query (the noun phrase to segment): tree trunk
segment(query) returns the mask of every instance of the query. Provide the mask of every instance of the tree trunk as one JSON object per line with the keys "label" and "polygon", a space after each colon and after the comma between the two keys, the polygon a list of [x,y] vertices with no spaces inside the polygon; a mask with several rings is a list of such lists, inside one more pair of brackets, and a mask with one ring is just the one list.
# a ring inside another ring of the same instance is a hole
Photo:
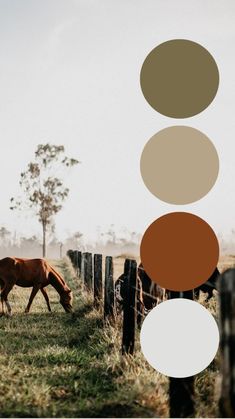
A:
{"label": "tree trunk", "polygon": [[43,253],[42,257],[45,258],[46,256],[46,223],[43,222],[42,224],[43,230],[43,240],[42,253]]}

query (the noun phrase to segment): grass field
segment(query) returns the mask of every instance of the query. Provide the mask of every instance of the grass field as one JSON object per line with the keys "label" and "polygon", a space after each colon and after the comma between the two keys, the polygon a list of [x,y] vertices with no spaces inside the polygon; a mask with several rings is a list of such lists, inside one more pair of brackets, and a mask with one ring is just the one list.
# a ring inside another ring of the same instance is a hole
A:
{"label": "grass field", "polygon": [[[93,309],[91,296],[83,292],[68,260],[64,259],[53,264],[62,274],[74,292],[74,314],[65,313],[59,303],[59,297],[52,287],[48,290],[53,312],[48,314],[45,302],[40,294],[36,296],[29,315],[24,314],[24,309],[28,301],[30,290],[16,287],[10,295],[13,311],[12,318],[0,318],[0,417],[7,417],[168,417],[168,379],[155,371],[146,363],[139,348],[138,337],[135,355],[123,357],[120,353],[121,339],[120,327],[103,323],[102,312]],[[197,417],[217,417],[218,382],[219,376],[218,369],[219,361],[217,358],[207,369],[196,377],[196,391]],[[115,259],[115,267],[116,277],[123,269],[123,260]],[[208,308],[216,315],[216,302],[215,297]],[[156,339],[162,338],[156,334]]]}

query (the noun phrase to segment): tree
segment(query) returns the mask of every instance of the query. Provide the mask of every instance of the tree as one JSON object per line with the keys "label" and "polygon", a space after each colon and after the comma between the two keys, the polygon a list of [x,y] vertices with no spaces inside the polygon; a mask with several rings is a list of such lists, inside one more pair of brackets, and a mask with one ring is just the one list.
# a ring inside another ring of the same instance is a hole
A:
{"label": "tree", "polygon": [[35,152],[35,159],[28,164],[26,171],[21,173],[19,183],[24,193],[24,196],[16,199],[12,196],[10,210],[29,208],[29,209],[33,210],[38,219],[39,223],[42,225],[43,239],[43,257],[46,257],[46,235],[49,228],[54,228],[54,215],[58,213],[62,208],[62,202],[68,197],[69,189],[65,187],[61,178],[57,177],[57,172],[61,171],[63,168],[67,169],[79,163],[78,160],[65,156],[65,151],[64,146],[53,145],[46,143],[48,144],[39,144]]}

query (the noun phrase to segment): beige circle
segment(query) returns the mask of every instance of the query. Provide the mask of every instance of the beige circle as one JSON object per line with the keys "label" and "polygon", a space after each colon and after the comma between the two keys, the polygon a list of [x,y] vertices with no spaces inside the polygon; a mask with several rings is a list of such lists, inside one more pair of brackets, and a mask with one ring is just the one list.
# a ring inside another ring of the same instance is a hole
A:
{"label": "beige circle", "polygon": [[188,204],[197,201],[207,194],[213,186],[217,178],[219,170],[219,160],[217,152],[213,144],[206,135],[194,128],[185,126],[173,126],[162,130],[149,139],[144,148],[141,156],[140,167],[142,177],[146,186],[153,195],[166,202],[172,204]]}
{"label": "beige circle", "polygon": [[184,39],[173,39],[160,44],[149,53],[144,62],[141,70],[140,79],[141,88],[144,96],[148,103],[158,112],[169,117],[178,118],[184,118],[193,116],[201,112],[209,106],[216,94],[219,83],[219,73],[217,65],[214,59],[208,51],[198,43]]}

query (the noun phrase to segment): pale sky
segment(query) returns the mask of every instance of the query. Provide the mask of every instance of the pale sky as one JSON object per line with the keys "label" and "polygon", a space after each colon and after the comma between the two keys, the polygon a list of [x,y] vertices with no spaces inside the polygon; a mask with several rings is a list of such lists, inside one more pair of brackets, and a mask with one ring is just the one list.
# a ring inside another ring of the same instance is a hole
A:
{"label": "pale sky", "polygon": [[[122,228],[143,233],[149,224],[161,215],[173,211],[189,211],[205,219],[217,233],[225,234],[235,227],[235,60],[234,52],[235,36],[235,0],[229,0],[32,0],[0,0],[0,130],[1,152],[0,178],[1,190],[0,225],[27,235],[41,232],[39,225],[34,217],[9,211],[9,199],[20,192],[18,184],[19,176],[33,156],[37,144],[47,142],[64,145],[68,155],[81,160],[82,164],[72,169],[66,181],[71,193],[61,212],[55,218],[57,235],[62,240],[66,234],[80,230],[86,238],[95,238],[98,225],[103,232],[113,223],[118,232]],[[200,114],[191,118],[180,120],[168,118],[154,111],[145,100],[140,88],[139,75],[142,64],[148,53],[160,43],[173,38],[183,38],[195,41],[207,48],[217,62],[220,74],[220,86],[216,97],[210,106]],[[191,205],[174,206],[160,201],[147,190],[140,175],[139,164],[141,154],[145,144],[159,130],[173,125],[185,125],[197,128],[209,137],[216,147],[220,161],[220,172],[216,184],[206,197]]]}

